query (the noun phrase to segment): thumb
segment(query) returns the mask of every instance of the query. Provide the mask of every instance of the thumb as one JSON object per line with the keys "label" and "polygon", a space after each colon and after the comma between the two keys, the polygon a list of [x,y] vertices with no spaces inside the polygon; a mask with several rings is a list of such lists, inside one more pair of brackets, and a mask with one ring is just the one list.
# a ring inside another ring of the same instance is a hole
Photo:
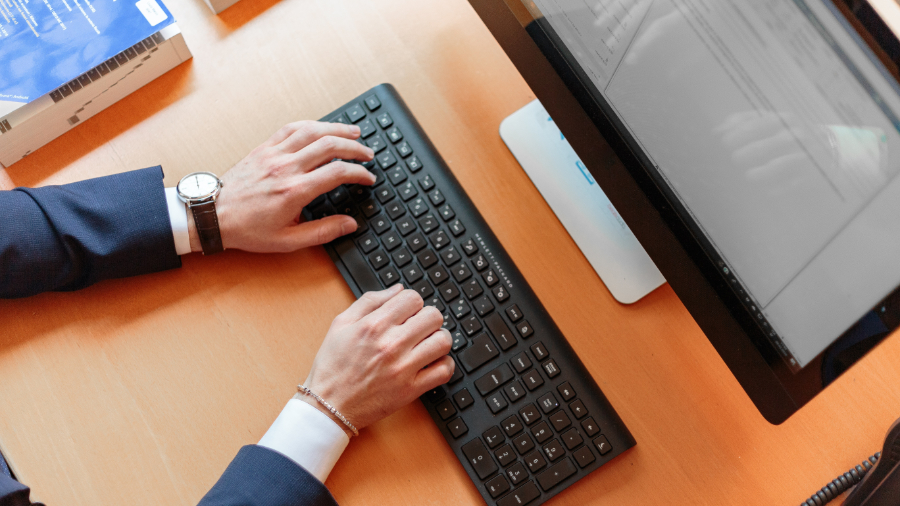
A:
{"label": "thumb", "polygon": [[352,217],[344,215],[334,215],[311,221],[302,223],[289,228],[286,232],[284,239],[290,251],[327,243],[347,234],[354,232],[357,228],[357,223]]}

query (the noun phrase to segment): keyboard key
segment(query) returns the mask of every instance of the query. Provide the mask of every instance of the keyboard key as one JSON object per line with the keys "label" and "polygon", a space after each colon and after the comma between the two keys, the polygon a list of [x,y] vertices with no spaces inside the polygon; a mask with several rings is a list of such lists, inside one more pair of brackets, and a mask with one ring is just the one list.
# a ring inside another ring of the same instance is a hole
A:
{"label": "keyboard key", "polygon": [[439,227],[439,221],[432,215],[430,214],[423,217],[418,220],[419,225],[423,232],[426,234],[430,233]]}
{"label": "keyboard key", "polygon": [[366,141],[366,145],[372,149],[376,154],[382,151],[387,148],[387,143],[381,135],[375,135]]}
{"label": "keyboard key", "polygon": [[[488,287],[491,287],[495,285],[500,281],[496,274],[492,269],[482,274],[482,278]],[[482,270],[477,268],[477,264],[475,269]],[[480,255],[479,258],[483,258]]]}
{"label": "keyboard key", "polygon": [[419,186],[425,191],[429,191],[434,188],[435,184],[431,177],[427,175],[418,179]]}
{"label": "keyboard key", "polygon": [[403,139],[403,135],[397,127],[393,127],[386,131],[387,136],[391,141],[391,142],[395,144]]}
{"label": "keyboard key", "polygon": [[449,237],[445,234],[443,230],[439,230],[428,236],[435,249],[441,249],[446,246],[450,243]]}
{"label": "keyboard key", "polygon": [[476,311],[480,316],[484,316],[493,311],[494,307],[493,305],[487,297],[482,297],[473,302],[474,307]]}
{"label": "keyboard key", "polygon": [[510,486],[506,479],[503,475],[499,475],[486,483],[486,487],[492,498],[496,498],[509,490]]}
{"label": "keyboard key", "polygon": [[[430,281],[435,285],[439,285],[448,279],[449,279],[449,275],[443,267],[439,265],[437,265],[427,271]],[[426,263],[422,261],[423,254],[420,254],[419,258],[421,263],[424,265]],[[455,298],[455,294],[451,299]],[[446,298],[445,298],[445,300],[451,300]],[[458,296],[458,290],[457,293]]]}
{"label": "keyboard key", "polygon": [[404,267],[412,261],[412,255],[407,248],[400,248],[393,252],[391,256],[394,262],[397,267]]}
{"label": "keyboard key", "polygon": [[365,253],[369,253],[378,247],[378,243],[376,239],[370,234],[365,234],[357,240],[358,247]]}
{"label": "keyboard key", "polygon": [[580,399],[577,399],[568,406],[577,420],[585,417],[588,413],[587,409],[583,403]]}
{"label": "keyboard key", "polygon": [[[438,291],[440,292],[441,296],[446,302],[450,302],[458,297],[460,293],[457,287],[452,283],[446,283],[438,287]],[[440,267],[439,266],[429,272],[433,272]]]}
{"label": "keyboard key", "polygon": [[[482,254],[478,256],[472,262],[477,271],[481,272],[489,266],[487,261]],[[490,286],[492,285],[487,285]]]}
{"label": "keyboard key", "polygon": [[374,199],[369,198],[360,203],[360,209],[367,218],[370,218],[374,216],[379,213],[380,209],[379,205],[375,201]]}
{"label": "keyboard key", "polygon": [[439,206],[445,202],[445,198],[438,188],[428,194],[428,198],[435,207]]}
{"label": "keyboard key", "polygon": [[[410,216],[406,216],[395,222],[397,230],[402,234],[400,235],[406,236],[416,230],[416,225],[414,220]],[[422,244],[424,247],[424,240]]]}
{"label": "keyboard key", "polygon": [[400,276],[398,272],[392,267],[388,267],[379,272],[379,276],[385,288],[389,287],[394,284],[400,281]]}
{"label": "keyboard key", "polygon": [[384,204],[391,200],[395,197],[395,192],[388,186],[386,185],[376,189],[375,194],[376,197],[381,204]]}
{"label": "keyboard key", "polygon": [[505,393],[510,402],[514,403],[525,395],[525,390],[521,383],[516,381],[503,388]]}
{"label": "keyboard key", "polygon": [[463,330],[457,330],[452,333],[452,342],[451,351],[458,351],[464,348],[468,345],[468,340]]}
{"label": "keyboard key", "polygon": [[453,277],[458,283],[462,283],[472,275],[468,267],[464,262],[461,262],[451,269]]}
{"label": "keyboard key", "polygon": [[583,443],[583,439],[582,437],[575,428],[571,428],[562,435],[563,442],[568,449],[571,450],[577,447]]}
{"label": "keyboard key", "polygon": [[486,402],[492,413],[496,414],[504,409],[509,405],[503,396],[499,391],[498,393],[489,396],[486,400]]}
{"label": "keyboard key", "polygon": [[577,463],[578,463],[579,467],[584,468],[596,460],[589,446],[585,446],[574,452],[574,456]]}
{"label": "keyboard key", "polygon": [[367,107],[370,111],[374,111],[378,109],[381,105],[380,101],[376,95],[373,94],[366,97],[364,101],[365,101]]}
{"label": "keyboard key", "polygon": [[445,204],[445,205],[441,207],[438,211],[441,216],[445,222],[450,220],[455,217],[455,213],[452,208],[449,204]]}
{"label": "keyboard key", "polygon": [[405,171],[400,167],[398,166],[385,171],[385,175],[388,180],[395,186],[399,185],[407,180],[407,176]]}
{"label": "keyboard key", "polygon": [[502,432],[498,426],[494,426],[485,431],[482,435],[488,445],[491,449],[495,448],[501,444],[505,439],[505,437]]}
{"label": "keyboard key", "polygon": [[541,444],[551,438],[553,434],[552,430],[549,425],[546,421],[542,421],[533,427],[532,427],[531,431],[538,443]]}
{"label": "keyboard key", "polygon": [[[423,268],[427,269],[437,263],[437,255],[431,250],[425,250],[417,254],[417,258]],[[441,281],[446,280],[448,276],[444,275],[441,279]]]}
{"label": "keyboard key", "polygon": [[457,439],[463,435],[468,432],[468,428],[464,422],[461,418],[457,418],[447,424],[448,430],[455,439]]}
{"label": "keyboard key", "polygon": [[497,472],[498,468],[487,449],[480,439],[476,438],[461,447],[468,462],[476,472],[480,479],[484,479],[494,473]]}
{"label": "keyboard key", "polygon": [[[563,411],[559,410],[549,416],[549,419],[551,424],[557,432],[560,432],[571,425],[571,421],[567,414]],[[555,399],[548,401],[548,403],[556,403]],[[538,401],[543,401],[544,398],[542,398]],[[552,405],[549,409],[553,409]],[[544,404],[542,404],[543,409]]]}
{"label": "keyboard key", "polygon": [[540,493],[537,487],[530,481],[499,500],[497,504],[499,506],[523,506],[531,502],[535,499],[539,497]]}
{"label": "keyboard key", "polygon": [[513,305],[508,307],[505,311],[507,315],[512,322],[516,322],[522,318],[522,314],[517,305]]}
{"label": "keyboard key", "polygon": [[526,387],[530,392],[542,385],[544,381],[540,375],[536,370],[530,370],[523,375],[522,378],[525,383]]}
{"label": "keyboard key", "polygon": [[506,351],[516,345],[516,339],[512,332],[503,320],[499,313],[494,313],[484,317],[484,322],[499,345],[502,350]]}
{"label": "keyboard key", "polygon": [[521,322],[515,325],[520,335],[523,339],[527,339],[529,337],[533,334],[533,330],[528,321],[524,320]]}
{"label": "keyboard key", "polygon": [[516,415],[512,415],[505,419],[504,419],[501,425],[504,431],[509,438],[517,434],[523,430],[523,426]]}
{"label": "keyboard key", "polygon": [[511,361],[512,364],[516,372],[520,374],[529,369],[532,365],[532,363],[525,352],[521,352],[515,357]]}
{"label": "keyboard key", "polygon": [[541,342],[538,342],[533,345],[530,348],[535,357],[540,361],[544,359],[549,356],[549,353]]}
{"label": "keyboard key", "polygon": [[443,317],[444,321],[442,325],[442,328],[452,332],[457,326],[456,321],[452,317],[452,315],[448,312],[443,312]]}
{"label": "keyboard key", "polygon": [[411,288],[417,291],[422,298],[426,299],[431,296],[434,292],[434,290],[427,280],[422,280],[418,282],[413,282]]}
{"label": "keyboard key", "polygon": [[336,205],[340,204],[351,197],[346,187],[342,185],[343,186],[339,186],[330,192],[328,192],[329,199]]}
{"label": "keyboard key", "polygon": [[[445,307],[439,296],[433,296],[428,298],[424,299],[424,305],[429,306],[435,307],[439,311],[444,314]],[[447,316],[445,314],[445,319]]]}
{"label": "keyboard key", "polygon": [[355,185],[351,185],[348,190],[351,196],[356,202],[360,202],[367,198],[369,198],[371,194],[371,190],[369,186]]}
{"label": "keyboard key", "polygon": [[[414,253],[418,252],[427,246],[426,238],[420,233],[414,233],[407,238],[407,243],[410,248]],[[398,228],[400,225],[398,222]]]}
{"label": "keyboard key", "polygon": [[477,380],[475,382],[475,386],[481,395],[483,396],[493,391],[502,385],[514,378],[514,374],[507,364],[501,364],[499,367],[487,373]]}
{"label": "keyboard key", "polygon": [[506,474],[513,486],[517,485],[525,479],[526,479],[528,475],[527,471],[522,463],[518,462],[506,470]]}
{"label": "keyboard key", "polygon": [[550,412],[554,410],[559,407],[558,402],[552,392],[548,392],[542,396],[538,399],[538,403],[540,407],[545,414]]}
{"label": "keyboard key", "polygon": [[532,402],[528,404],[519,410],[519,414],[522,418],[527,426],[532,424],[541,418],[541,415],[537,408]]}
{"label": "keyboard key", "polygon": [[450,399],[445,399],[435,407],[438,414],[442,420],[446,420],[453,416],[457,411]]}
{"label": "keyboard key", "polygon": [[464,388],[452,396],[460,410],[464,410],[473,404],[474,400],[468,390]]}
{"label": "keyboard key", "polygon": [[465,228],[459,219],[457,219],[448,225],[450,230],[454,237],[458,237],[462,235],[466,230]]}
{"label": "keyboard key", "polygon": [[542,366],[547,374],[548,378],[553,378],[560,374],[560,371],[556,363],[552,358],[543,363]]}
{"label": "keyboard key", "polygon": [[375,270],[379,270],[390,262],[389,257],[383,251],[379,250],[369,255],[368,259],[372,266]]}
{"label": "keyboard key", "polygon": [[410,171],[410,172],[415,173],[422,169],[423,165],[416,155],[414,155],[406,159],[406,164]]}
{"label": "keyboard key", "polygon": [[464,375],[461,368],[454,359],[454,365],[455,365],[453,374],[452,374],[450,379],[447,384],[454,384],[463,379]]}
{"label": "keyboard key", "polygon": [[461,326],[466,335],[471,337],[481,330],[482,326],[479,320],[475,316],[471,316],[461,321]]}
{"label": "keyboard key", "polygon": [[542,447],[544,455],[552,462],[562,457],[566,453],[562,445],[558,439],[552,439],[551,441]]}
{"label": "keyboard key", "polygon": [[393,121],[390,115],[386,112],[376,116],[376,120],[380,126],[384,129],[386,129],[393,125]]}
{"label": "keyboard key", "polygon": [[473,239],[469,239],[463,243],[462,246],[463,251],[465,252],[467,256],[471,256],[478,252],[478,248],[476,244]]}
{"label": "keyboard key", "polygon": [[501,284],[492,290],[492,292],[497,300],[497,301],[501,303],[505,301],[509,298],[509,294],[507,289]]}
{"label": "keyboard key", "polygon": [[362,107],[358,104],[353,105],[344,111],[348,118],[354,123],[358,122],[366,116],[366,114]]}
{"label": "keyboard key", "polygon": [[486,333],[481,333],[473,339],[472,346],[460,352],[459,359],[467,373],[471,372],[499,355],[499,351]]}
{"label": "keyboard key", "polygon": [[417,198],[411,201],[409,205],[410,211],[413,215],[413,216],[417,218],[428,211],[429,207],[425,199],[423,198]]}
{"label": "keyboard key", "polygon": [[546,491],[557,485],[567,478],[575,474],[576,472],[576,467],[569,459],[565,459],[537,476],[537,480],[543,490]]}
{"label": "keyboard key", "polygon": [[477,280],[473,279],[469,281],[462,285],[462,289],[468,299],[473,299],[477,297],[483,293],[483,290]]}
{"label": "keyboard key", "polygon": [[524,455],[534,449],[535,445],[531,437],[526,433],[524,433],[514,439],[513,443],[517,451],[520,455]]}
{"label": "keyboard key", "polygon": [[413,149],[411,147],[408,142],[404,141],[396,147],[398,152],[403,159],[409,156],[413,153]]}
{"label": "keyboard key", "polygon": [[373,134],[377,132],[375,125],[369,119],[365,119],[365,120],[359,123],[358,125],[361,131],[361,138],[365,139],[369,137]]}
{"label": "keyboard key", "polygon": [[581,425],[588,437],[592,437],[601,431],[600,430],[593,417],[589,417],[582,421]]}
{"label": "keyboard key", "polygon": [[594,445],[602,456],[609,452],[612,449],[606,436],[601,435],[597,438],[593,440]]}
{"label": "keyboard key", "polygon": [[540,450],[536,450],[523,457],[526,465],[532,473],[535,473],[546,466],[546,461],[542,454]]}
{"label": "keyboard key", "polygon": [[402,244],[402,240],[397,232],[392,230],[382,236],[381,240],[383,244],[388,251],[392,251],[398,247]]}
{"label": "keyboard key", "polygon": [[398,187],[398,192],[401,198],[405,202],[407,202],[418,195],[418,192],[412,182],[408,181]]}
{"label": "keyboard key", "polygon": [[451,306],[451,310],[458,321],[462,319],[471,312],[469,305],[464,299],[457,299]]}
{"label": "keyboard key", "polygon": [[451,246],[441,253],[439,253],[444,262],[447,266],[451,266],[461,258],[455,247]]}
{"label": "keyboard key", "polygon": [[501,466],[505,467],[509,465],[515,461],[517,457],[514,450],[512,446],[507,443],[496,450],[494,454]]}
{"label": "keyboard key", "polygon": [[576,394],[570,383],[567,381],[557,386],[557,390],[560,394],[562,398],[566,402],[574,398]]}
{"label": "keyboard key", "polygon": [[376,155],[376,160],[379,166],[383,171],[392,167],[397,163],[397,159],[395,157],[390,151],[385,151],[380,154]]}

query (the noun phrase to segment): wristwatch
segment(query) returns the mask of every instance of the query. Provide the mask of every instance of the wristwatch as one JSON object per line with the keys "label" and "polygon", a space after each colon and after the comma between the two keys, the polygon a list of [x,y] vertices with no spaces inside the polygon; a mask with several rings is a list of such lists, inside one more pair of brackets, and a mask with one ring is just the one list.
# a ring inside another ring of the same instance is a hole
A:
{"label": "wristwatch", "polygon": [[176,188],[179,199],[186,203],[192,212],[204,255],[211,255],[224,251],[215,205],[216,201],[223,183],[216,175],[209,172],[196,172],[187,175],[180,180]]}

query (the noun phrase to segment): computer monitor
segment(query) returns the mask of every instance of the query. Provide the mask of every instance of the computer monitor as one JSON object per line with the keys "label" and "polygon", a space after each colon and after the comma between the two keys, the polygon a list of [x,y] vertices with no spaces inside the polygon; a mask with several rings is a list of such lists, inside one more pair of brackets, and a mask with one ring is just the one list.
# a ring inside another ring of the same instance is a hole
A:
{"label": "computer monitor", "polygon": [[[789,417],[892,331],[900,321],[900,91],[896,62],[900,44],[863,0],[469,0],[765,418],[776,425]],[[623,165],[604,163],[606,142],[614,148]]]}

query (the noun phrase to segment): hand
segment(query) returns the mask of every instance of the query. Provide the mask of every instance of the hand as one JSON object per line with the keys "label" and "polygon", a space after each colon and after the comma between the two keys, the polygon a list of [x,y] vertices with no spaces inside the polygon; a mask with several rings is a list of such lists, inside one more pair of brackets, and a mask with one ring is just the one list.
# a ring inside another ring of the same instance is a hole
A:
{"label": "hand", "polygon": [[[304,385],[331,404],[359,430],[385,417],[414,400],[425,392],[449,381],[454,371],[455,363],[449,355],[452,339],[448,331],[441,329],[443,318],[439,310],[431,306],[423,307],[423,300],[415,290],[403,290],[400,284],[386,290],[366,293],[334,320],[316,356]],[[331,416],[327,410],[310,397],[305,395],[299,397]]]}
{"label": "hand", "polygon": [[[223,185],[216,203],[216,207],[224,248],[256,252],[287,252],[328,242],[356,230],[357,224],[353,218],[341,214],[303,223],[299,222],[301,210],[316,197],[343,184],[373,185],[376,177],[360,165],[334,159],[369,161],[375,156],[371,149],[355,141],[360,135],[360,127],[334,123],[303,121],[286,125],[222,176]],[[192,215],[188,212],[192,251],[200,251],[201,247]]]}

